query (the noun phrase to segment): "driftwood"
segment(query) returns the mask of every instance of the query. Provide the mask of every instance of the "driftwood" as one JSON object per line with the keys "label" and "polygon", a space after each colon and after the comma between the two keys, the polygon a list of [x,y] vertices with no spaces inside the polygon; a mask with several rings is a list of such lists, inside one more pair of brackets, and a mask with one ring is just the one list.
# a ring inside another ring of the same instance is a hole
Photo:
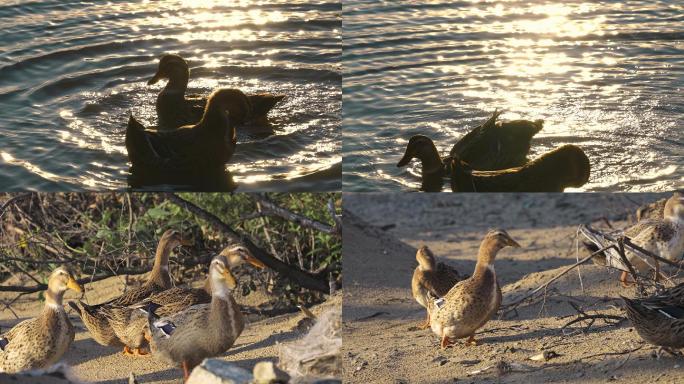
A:
{"label": "driftwood", "polygon": [[271,269],[286,276],[301,286],[305,288],[325,293],[330,293],[330,288],[327,280],[318,277],[314,275],[284,263],[256,245],[246,236],[237,232],[219,218],[194,204],[172,193],[165,193],[167,199],[210,223],[220,230],[229,238],[236,243],[240,243],[247,247],[253,255]]}
{"label": "driftwood", "polygon": [[[341,228],[336,222],[335,226],[331,226],[312,219],[290,211],[279,206],[266,197],[258,194],[251,195],[262,207],[261,215],[274,215],[297,224],[303,227],[314,229],[318,231],[339,236],[341,235]],[[335,216],[334,210],[330,213],[335,221]]]}

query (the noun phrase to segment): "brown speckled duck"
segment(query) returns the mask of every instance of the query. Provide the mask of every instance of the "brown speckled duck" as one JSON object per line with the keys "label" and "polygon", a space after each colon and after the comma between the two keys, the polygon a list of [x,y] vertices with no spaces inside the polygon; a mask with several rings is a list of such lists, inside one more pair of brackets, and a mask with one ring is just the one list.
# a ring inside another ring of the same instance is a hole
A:
{"label": "brown speckled duck", "polygon": [[242,123],[251,110],[251,106],[246,96],[238,89],[218,89],[210,95],[203,116],[197,124],[183,126],[174,130],[162,131],[148,130],[131,115],[127,126],[125,143],[133,168],[162,172],[188,172],[192,173],[222,169],[234,154],[237,142],[235,127]]}
{"label": "brown speckled duck", "polygon": [[422,246],[416,253],[416,259],[419,264],[414,271],[412,282],[412,293],[417,302],[426,309],[427,315],[426,321],[418,325],[421,330],[430,327],[430,311],[428,310],[431,300],[443,297],[455,284],[465,278],[454,268],[442,262],[437,262],[433,253],[427,246]]}
{"label": "brown speckled duck", "polygon": [[[671,261],[680,261],[684,255],[684,194],[675,191],[672,196],[665,202],[661,219],[642,220],[633,226],[625,230],[625,235],[631,238],[632,243],[648,251]],[[643,274],[656,269],[651,259],[646,260],[629,251],[625,255],[635,269],[637,273]],[[624,270],[620,277],[620,281],[623,286],[627,286],[629,273]]]}
{"label": "brown speckled duck", "polygon": [[475,344],[474,334],[480,328],[497,312],[501,302],[501,291],[496,276],[494,265],[495,258],[500,249],[508,246],[521,247],[518,243],[511,238],[506,231],[498,229],[488,232],[480,245],[475,270],[471,277],[458,283],[442,298],[433,301],[430,306],[431,318],[431,328],[441,339],[440,348],[445,348],[453,343],[455,339],[467,337],[466,345]]}
{"label": "brown speckled duck", "polygon": [[[69,302],[70,307],[76,311],[96,342],[102,345],[113,346],[124,346],[123,353],[129,355],[144,355],[145,353],[140,350],[144,340],[135,341],[125,337],[126,324],[127,319],[119,315],[119,308],[135,304],[145,299],[151,295],[171,288],[172,284],[168,267],[169,257],[174,248],[184,244],[180,231],[168,230],[162,235],[157,248],[153,268],[146,282],[138,288],[130,289],[118,297],[107,302],[96,305],[88,305],[82,302]],[[124,337],[125,341],[120,338]]]}
{"label": "brown speckled duck", "polygon": [[[158,96],[156,102],[159,130],[172,130],[182,126],[195,124],[202,118],[207,102],[207,98],[195,96],[185,97],[190,73],[188,64],[181,56],[173,54],[165,54],[160,59],[156,74],[148,81],[148,85],[156,84],[160,79],[168,79],[167,83]],[[267,117],[268,112],[280,101],[286,96],[266,93],[247,96],[252,106],[250,114],[246,116],[245,121],[256,124],[264,125],[268,124]]]}
{"label": "brown speckled duck", "polygon": [[453,192],[563,192],[566,187],[580,187],[589,181],[590,165],[589,160],[585,154],[579,147],[572,145],[564,145],[539,157],[520,167],[493,171],[477,171],[464,161],[457,158],[452,158],[450,170],[451,174],[451,186]]}
{"label": "brown speckled duck", "polygon": [[684,284],[680,284],[658,295],[643,299],[631,299],[623,297],[627,315],[639,335],[649,343],[669,349],[677,349],[684,348]]}
{"label": "brown speckled duck", "polygon": [[74,329],[64,309],[62,302],[63,296],[67,289],[71,289],[77,292],[82,292],[82,288],[76,281],[72,272],[67,267],[59,267],[53,271],[48,280],[48,286],[45,296],[45,307],[38,317],[22,321],[4,334],[0,335],[0,372],[13,373],[28,370],[48,368],[59,361],[69,348],[74,339]]}
{"label": "brown speckled duck", "polygon": [[425,135],[415,135],[410,139],[402,159],[398,162],[397,167],[406,166],[414,157],[422,162],[422,191],[440,191],[443,183],[442,178],[449,175],[451,157],[458,157],[477,170],[497,170],[515,167],[525,164],[530,147],[530,142],[533,136],[543,128],[543,121],[518,120],[503,122],[496,121],[501,112],[495,111],[492,117],[483,124],[473,129],[457,142],[451,150],[449,155],[442,160],[432,140]]}
{"label": "brown speckled duck", "polygon": [[[119,322],[123,327],[116,333],[122,341],[131,348],[140,347],[143,343],[143,338],[150,340],[147,317],[139,308],[146,307],[151,301],[158,307],[155,312],[158,317],[170,316],[197,304],[210,303],[211,299],[211,281],[208,276],[203,288],[196,288],[174,287],[158,293],[154,293],[144,300],[131,306],[113,309],[113,316],[123,320]],[[230,267],[233,268],[248,263],[260,269],[265,268],[264,264],[253,256],[246,247],[239,245],[233,245],[224,249],[219,255],[225,257]]]}
{"label": "brown speckled duck", "polygon": [[212,296],[211,303],[194,305],[170,316],[158,317],[155,312],[158,307],[154,302],[150,303],[146,310],[148,314],[148,324],[152,338],[150,344],[154,356],[167,363],[181,366],[186,380],[191,370],[205,358],[222,354],[230,348],[241,333],[244,327],[244,319],[239,306],[232,297],[232,292],[237,288],[237,283],[229,268],[229,263],[226,257],[218,255],[212,261],[209,268],[209,276]]}

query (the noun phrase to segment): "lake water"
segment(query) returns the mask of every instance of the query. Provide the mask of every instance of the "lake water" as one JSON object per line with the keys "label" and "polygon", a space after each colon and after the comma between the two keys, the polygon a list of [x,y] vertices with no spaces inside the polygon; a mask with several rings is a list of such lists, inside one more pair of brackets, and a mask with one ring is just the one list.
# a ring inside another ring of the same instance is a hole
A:
{"label": "lake water", "polygon": [[505,110],[502,119],[545,119],[544,129],[533,139],[532,157],[569,142],[584,149],[591,161],[592,175],[582,191],[660,191],[684,185],[684,2],[678,1],[367,1],[351,0],[344,3],[344,110],[343,115],[344,191],[382,191],[417,190],[420,185],[420,164],[415,160],[408,169],[396,167],[408,140],[415,133],[432,137],[441,153],[447,154],[453,144],[471,128],[481,124],[497,108]]}
{"label": "lake water", "polygon": [[[270,114],[274,134],[239,135],[237,152],[227,167],[240,190],[338,190],[340,186],[341,158],[340,149],[341,81],[341,6],[339,2],[281,1],[84,1],[62,0],[32,1],[1,1],[0,9],[0,190],[84,190],[122,189],[128,186],[129,166],[124,145],[124,136],[129,110],[146,125],[156,124],[154,101],[162,85],[147,86],[146,82],[156,71],[158,57],[164,53],[179,53],[190,63],[191,75],[188,92],[207,94],[217,87],[241,88],[246,93],[265,92],[282,93],[288,95]],[[180,189],[186,187],[169,185],[163,188]]]}

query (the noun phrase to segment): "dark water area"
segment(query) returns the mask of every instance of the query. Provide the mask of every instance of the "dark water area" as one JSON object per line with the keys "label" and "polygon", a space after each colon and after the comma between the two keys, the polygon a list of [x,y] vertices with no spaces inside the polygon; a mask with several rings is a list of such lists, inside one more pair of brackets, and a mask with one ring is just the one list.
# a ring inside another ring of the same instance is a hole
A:
{"label": "dark water area", "polygon": [[[159,56],[165,53],[178,53],[189,62],[191,73],[188,93],[207,94],[217,87],[239,88],[246,93],[268,92],[288,95],[270,113],[271,130],[256,132],[238,131],[237,153],[225,167],[238,191],[269,190],[339,190],[341,173],[340,132],[342,70],[341,65],[341,6],[339,2],[270,1],[130,1],[13,1],[0,3],[0,178],[0,190],[103,190],[128,188],[130,175],[124,140],[126,123],[131,112],[146,126],[156,124],[154,101],[164,82],[149,87],[145,82],[155,73]],[[188,186],[171,184],[149,188],[187,190]]]}
{"label": "dark water area", "polygon": [[420,165],[416,160],[407,168],[396,168],[410,136],[422,133],[432,138],[441,154],[447,154],[458,138],[487,119],[495,109],[504,110],[503,119],[545,119],[544,129],[533,140],[531,158],[565,144],[578,144],[586,153],[592,165],[591,178],[581,191],[662,191],[684,186],[684,2],[678,1],[385,1],[349,0],[344,3],[344,114],[343,119],[344,191],[380,191],[417,190],[420,186]]}

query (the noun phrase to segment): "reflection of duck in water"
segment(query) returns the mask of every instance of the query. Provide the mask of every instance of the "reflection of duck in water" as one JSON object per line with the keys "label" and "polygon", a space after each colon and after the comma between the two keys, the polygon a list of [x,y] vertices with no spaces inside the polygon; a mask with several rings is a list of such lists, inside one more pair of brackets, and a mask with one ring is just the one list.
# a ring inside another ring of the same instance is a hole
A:
{"label": "reflection of duck in water", "polygon": [[[147,82],[149,86],[164,78],[169,80],[158,96],[156,102],[159,129],[167,130],[177,128],[181,126],[197,123],[202,117],[207,103],[207,97],[193,95],[186,97],[185,93],[187,89],[190,71],[187,63],[182,57],[172,54],[166,54],[161,57],[156,75]],[[268,125],[267,114],[286,95],[274,95],[266,93],[247,96],[253,108],[249,115],[245,117],[245,121],[261,125]]]}
{"label": "reflection of duck in water", "polygon": [[409,141],[404,155],[397,165],[399,167],[404,166],[415,158],[421,160],[422,166],[422,190],[429,191],[440,191],[443,183],[442,177],[448,176],[451,157],[458,157],[471,165],[474,169],[483,170],[494,170],[510,168],[525,164],[530,147],[530,142],[533,136],[542,129],[543,121],[518,120],[505,122],[496,122],[500,112],[495,111],[491,118],[486,122],[470,131],[453,146],[448,157],[442,160],[432,140],[426,136],[420,135],[413,136]]}
{"label": "reflection of duck in water", "polygon": [[163,131],[148,130],[131,115],[127,127],[125,144],[128,151],[128,156],[134,168],[141,168],[161,172],[184,172],[194,173],[225,168],[224,164],[231,159],[236,147],[236,137],[235,126],[241,124],[250,113],[251,105],[244,93],[235,89],[218,89],[210,95],[203,116],[197,124],[183,126],[173,130]]}
{"label": "reflection of duck in water", "polygon": [[546,153],[523,166],[495,171],[475,171],[469,164],[457,158],[451,159],[451,186],[453,192],[561,192],[568,187],[580,187],[588,181],[590,173],[590,166],[589,159],[579,147],[572,145],[565,145],[552,151]]}

